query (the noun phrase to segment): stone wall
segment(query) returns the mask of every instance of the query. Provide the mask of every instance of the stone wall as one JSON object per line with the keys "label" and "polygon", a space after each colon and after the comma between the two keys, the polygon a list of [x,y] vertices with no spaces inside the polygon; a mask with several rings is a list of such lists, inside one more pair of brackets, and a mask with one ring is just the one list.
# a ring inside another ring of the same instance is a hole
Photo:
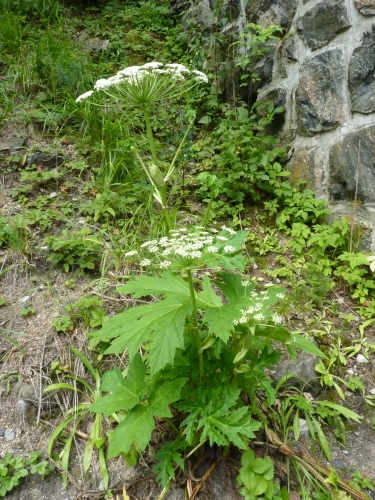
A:
{"label": "stone wall", "polygon": [[[373,231],[371,250],[375,252],[375,0],[247,0],[223,0],[221,6],[229,15],[230,25],[226,26],[225,32],[243,31],[247,23],[254,22],[265,27],[274,24],[281,25],[288,36],[268,53],[268,78],[263,78],[258,93],[258,99],[273,99],[285,106],[285,120],[280,120],[279,136],[289,148],[290,158],[287,165],[292,183],[303,177],[319,197],[328,200],[334,214],[356,220]],[[191,12],[187,15],[206,30],[210,30],[215,0],[197,0],[189,3]]]}

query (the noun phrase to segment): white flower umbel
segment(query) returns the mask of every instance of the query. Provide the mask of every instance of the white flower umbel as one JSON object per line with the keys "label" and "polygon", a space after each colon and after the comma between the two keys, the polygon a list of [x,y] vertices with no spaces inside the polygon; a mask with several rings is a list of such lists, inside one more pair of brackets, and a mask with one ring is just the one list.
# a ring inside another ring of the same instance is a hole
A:
{"label": "white flower umbel", "polygon": [[132,66],[121,70],[116,74],[106,79],[100,79],[94,84],[94,89],[87,92],[78,97],[76,102],[79,102],[90,97],[96,91],[103,91],[108,95],[117,99],[121,99],[128,104],[143,105],[149,105],[154,102],[175,97],[181,94],[199,83],[208,83],[208,77],[203,73],[196,70],[191,71],[182,64],[164,64],[160,62],[151,62],[140,66]]}
{"label": "white flower umbel", "polygon": [[[203,231],[201,227],[194,227],[189,229],[183,228],[169,231],[169,236],[165,236],[157,240],[146,241],[141,246],[142,252],[147,258],[142,261],[143,267],[148,260],[152,265],[162,269],[167,268],[173,270],[199,269],[205,267],[220,267],[222,258],[228,259],[228,248],[233,255],[240,249],[240,245],[235,241],[237,233],[224,238],[221,234],[212,233],[212,231]],[[233,242],[233,246],[226,243]]]}

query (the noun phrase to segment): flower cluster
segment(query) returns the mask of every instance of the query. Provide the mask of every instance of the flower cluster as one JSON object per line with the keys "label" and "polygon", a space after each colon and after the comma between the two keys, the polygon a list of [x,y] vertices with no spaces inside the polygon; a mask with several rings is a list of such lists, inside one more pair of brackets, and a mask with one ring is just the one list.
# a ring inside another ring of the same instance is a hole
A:
{"label": "flower cluster", "polygon": [[[142,253],[147,253],[147,257],[140,262],[140,265],[144,267],[153,265],[161,269],[165,269],[180,270],[185,268],[196,269],[203,267],[205,264],[209,264],[221,256],[229,256],[235,254],[238,250],[238,242],[236,247],[236,243],[233,239],[237,233],[231,229],[225,227],[218,235],[216,230],[207,230],[202,227],[195,227],[190,230],[183,228],[170,231],[168,236],[153,240],[147,241],[141,245]],[[125,256],[130,256],[135,255],[136,251],[126,252]],[[228,240],[232,245],[227,244]]]}
{"label": "flower cluster", "polygon": [[203,73],[196,70],[191,71],[182,64],[164,64],[160,62],[152,62],[139,66],[131,66],[117,72],[117,74],[106,79],[99,79],[94,86],[94,90],[91,90],[79,96],[76,100],[76,103],[88,98],[96,91],[103,91],[109,95],[116,98],[125,100],[132,104],[149,104],[158,100],[170,98],[178,95],[187,90],[187,88],[181,89],[181,84],[188,82],[188,89],[199,83],[208,83],[208,77]]}

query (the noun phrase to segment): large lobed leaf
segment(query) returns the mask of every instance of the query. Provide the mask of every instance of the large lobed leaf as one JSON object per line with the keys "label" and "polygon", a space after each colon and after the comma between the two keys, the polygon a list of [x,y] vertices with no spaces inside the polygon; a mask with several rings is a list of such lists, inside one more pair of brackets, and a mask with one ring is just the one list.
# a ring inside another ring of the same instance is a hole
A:
{"label": "large lobed leaf", "polygon": [[188,379],[180,378],[178,379],[164,383],[161,387],[151,394],[146,404],[139,404],[130,410],[126,417],[115,429],[110,439],[108,454],[108,458],[112,458],[117,456],[122,453],[128,453],[135,440],[141,450],[145,449],[151,438],[151,434],[155,427],[154,416],[161,417],[171,417],[169,405],[179,399],[181,389]]}

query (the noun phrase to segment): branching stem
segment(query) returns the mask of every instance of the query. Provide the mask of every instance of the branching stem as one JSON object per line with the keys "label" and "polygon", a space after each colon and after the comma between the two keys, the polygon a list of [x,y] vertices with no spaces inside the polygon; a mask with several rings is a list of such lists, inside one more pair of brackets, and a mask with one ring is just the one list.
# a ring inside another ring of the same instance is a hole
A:
{"label": "branching stem", "polygon": [[195,291],[193,283],[192,273],[191,270],[188,270],[187,273],[188,280],[191,300],[192,308],[192,318],[195,338],[197,350],[198,351],[199,363],[200,381],[203,382],[204,378],[204,371],[203,354],[201,351],[202,344],[200,338],[200,333],[198,321],[197,308],[196,304]]}

